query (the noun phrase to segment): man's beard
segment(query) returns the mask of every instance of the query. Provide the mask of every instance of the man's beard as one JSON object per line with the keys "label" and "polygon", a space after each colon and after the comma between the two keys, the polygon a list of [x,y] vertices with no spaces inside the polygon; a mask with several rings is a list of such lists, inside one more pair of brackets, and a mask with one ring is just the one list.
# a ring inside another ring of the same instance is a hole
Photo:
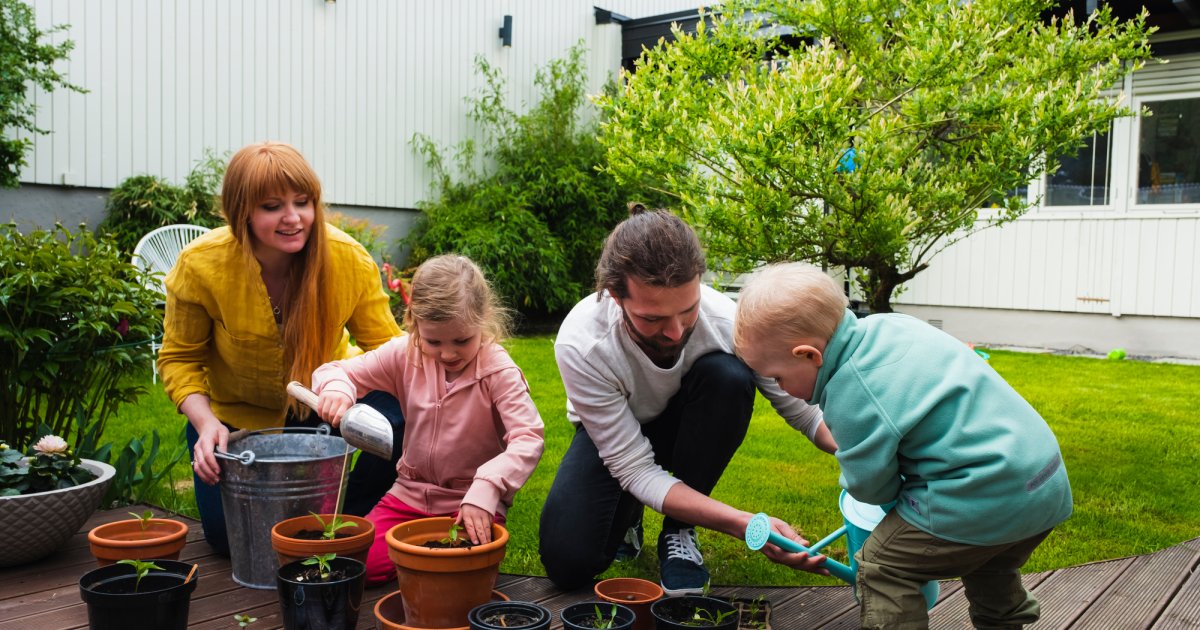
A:
{"label": "man's beard", "polygon": [[658,335],[650,337],[642,335],[632,323],[626,311],[622,308],[622,313],[626,329],[637,344],[655,364],[662,368],[667,368],[673,365],[678,359],[684,347],[695,329],[695,323],[685,331],[678,341],[673,341],[664,335]]}

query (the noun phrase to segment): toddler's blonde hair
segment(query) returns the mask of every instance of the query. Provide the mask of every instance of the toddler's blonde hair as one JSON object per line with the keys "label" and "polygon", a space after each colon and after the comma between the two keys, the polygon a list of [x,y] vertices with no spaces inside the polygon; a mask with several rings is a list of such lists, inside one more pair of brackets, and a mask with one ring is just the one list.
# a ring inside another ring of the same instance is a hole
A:
{"label": "toddler's blonde hair", "polygon": [[421,338],[417,322],[421,320],[439,322],[462,321],[481,330],[484,342],[499,342],[508,336],[511,319],[510,312],[502,304],[479,267],[467,257],[453,254],[445,254],[428,259],[418,267],[412,279],[410,301],[404,313],[404,328],[412,336],[409,347],[414,353],[414,359],[419,358]]}
{"label": "toddler's blonde hair", "polygon": [[832,278],[815,266],[796,262],[769,265],[754,275],[740,293],[734,327],[734,344],[740,350],[752,341],[760,340],[768,336],[790,342],[805,338],[818,338],[827,342],[836,330],[848,305],[848,300]]}

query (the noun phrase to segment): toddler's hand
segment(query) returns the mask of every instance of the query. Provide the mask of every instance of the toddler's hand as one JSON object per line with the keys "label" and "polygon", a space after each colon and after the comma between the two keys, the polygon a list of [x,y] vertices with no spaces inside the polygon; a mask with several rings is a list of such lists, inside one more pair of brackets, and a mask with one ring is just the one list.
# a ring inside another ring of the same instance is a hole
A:
{"label": "toddler's hand", "polygon": [[476,545],[492,542],[492,524],[494,519],[491,513],[474,505],[465,503],[460,506],[460,511],[456,521],[465,528],[472,543]]}
{"label": "toddler's hand", "polygon": [[346,411],[351,407],[354,401],[350,399],[348,395],[344,393],[330,390],[325,390],[319,395],[317,409],[318,415],[336,429],[339,425],[341,420]]}

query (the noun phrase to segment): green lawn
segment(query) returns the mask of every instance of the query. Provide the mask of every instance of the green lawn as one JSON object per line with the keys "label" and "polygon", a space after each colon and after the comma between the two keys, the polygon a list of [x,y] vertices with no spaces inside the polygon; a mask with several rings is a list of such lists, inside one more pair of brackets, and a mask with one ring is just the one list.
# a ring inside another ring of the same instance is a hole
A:
{"label": "green lawn", "polygon": [[[1062,446],[1075,497],[1075,514],[1037,550],[1026,570],[1036,571],[1154,551],[1200,535],[1200,477],[1196,476],[1200,427],[1192,410],[1200,384],[1200,367],[993,351],[990,362],[1050,422]],[[789,428],[760,396],[749,434],[714,494],[720,500],[749,511],[763,511],[798,525],[812,542],[840,526],[836,461],[813,448],[803,436]],[[524,370],[546,425],[546,453],[509,514],[510,541],[504,572],[544,575],[537,553],[538,512],[572,432],[565,418],[565,394],[553,359],[552,336],[517,338],[507,344],[514,359]],[[793,571],[774,565],[736,540],[710,531],[701,533],[701,544],[715,584],[755,584],[770,585],[837,584],[836,580]],[[183,423],[158,386],[111,422],[103,439],[121,442],[156,427],[174,441]],[[653,546],[662,518],[646,510],[647,548],[638,560],[615,565],[605,576],[638,576],[658,579]],[[189,487],[190,473],[185,459],[174,474],[179,489],[161,488],[150,501],[195,516]],[[830,555],[845,560],[844,547],[836,542]]]}

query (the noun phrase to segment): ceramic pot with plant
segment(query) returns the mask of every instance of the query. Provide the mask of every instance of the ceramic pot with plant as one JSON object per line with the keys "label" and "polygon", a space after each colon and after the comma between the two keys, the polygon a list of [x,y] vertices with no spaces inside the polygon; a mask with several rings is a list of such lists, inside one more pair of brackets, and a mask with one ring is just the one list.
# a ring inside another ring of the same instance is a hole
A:
{"label": "ceramic pot with plant", "polygon": [[632,630],[655,630],[655,623],[649,608],[653,603],[663,597],[664,592],[661,586],[654,582],[638,578],[619,577],[599,581],[594,588],[595,593],[601,600],[621,604],[631,609],[637,617]]}
{"label": "ceramic pot with plant", "polygon": [[89,627],[93,630],[125,630],[131,627],[139,627],[166,630],[183,630],[187,629],[190,598],[198,583],[198,578],[195,574],[196,565],[170,560],[145,561],[126,559],[110,565],[94,569],[83,575],[79,581],[81,598],[87,605]]}
{"label": "ceramic pot with plant", "polygon": [[595,629],[614,630],[631,630],[635,622],[636,616],[632,610],[622,605],[609,602],[597,602],[593,601],[574,604],[563,609],[560,614],[563,624],[564,630],[591,630]]}
{"label": "ceramic pot with plant", "polygon": [[340,557],[353,558],[365,564],[368,552],[375,538],[375,525],[366,518],[342,514],[311,514],[279,521],[271,528],[271,542],[280,566],[304,558],[332,553]]}
{"label": "ceramic pot with plant", "polygon": [[473,608],[468,614],[469,630],[500,630],[504,629],[527,630],[547,630],[553,617],[548,609],[535,603],[520,601],[492,601]]}
{"label": "ceramic pot with plant", "polygon": [[88,538],[91,551],[100,566],[106,566],[123,559],[143,560],[148,559],[166,559],[177,560],[185,544],[189,528],[185,523],[169,519],[155,518],[152,511],[147,510],[140,514],[129,512],[132,518],[99,525],[88,532]]}
{"label": "ceramic pot with plant", "polygon": [[415,520],[393,526],[386,534],[390,558],[397,569],[398,583],[408,624],[415,627],[432,628],[455,628],[467,626],[469,610],[489,601],[505,552],[509,534],[502,525],[492,525],[492,542],[473,546],[451,517],[435,517]]}
{"label": "ceramic pot with plant", "polygon": [[325,554],[291,562],[280,567],[277,572],[277,590],[281,608],[281,620],[286,630],[306,630],[316,628],[335,630],[352,630],[357,628],[365,578],[365,564],[355,559],[338,557],[333,554]]}
{"label": "ceramic pot with plant", "polygon": [[103,462],[80,458],[72,452],[65,441],[51,434],[39,439],[32,447],[28,457],[0,439],[0,533],[0,567],[13,566],[39,560],[64,547],[63,543],[78,531],[97,508],[115,475],[115,468]]}
{"label": "ceramic pot with plant", "polygon": [[738,608],[730,602],[712,597],[698,596],[684,596],[661,599],[650,606],[659,630],[681,630],[689,628],[714,628],[720,630],[737,630],[739,621]]}

